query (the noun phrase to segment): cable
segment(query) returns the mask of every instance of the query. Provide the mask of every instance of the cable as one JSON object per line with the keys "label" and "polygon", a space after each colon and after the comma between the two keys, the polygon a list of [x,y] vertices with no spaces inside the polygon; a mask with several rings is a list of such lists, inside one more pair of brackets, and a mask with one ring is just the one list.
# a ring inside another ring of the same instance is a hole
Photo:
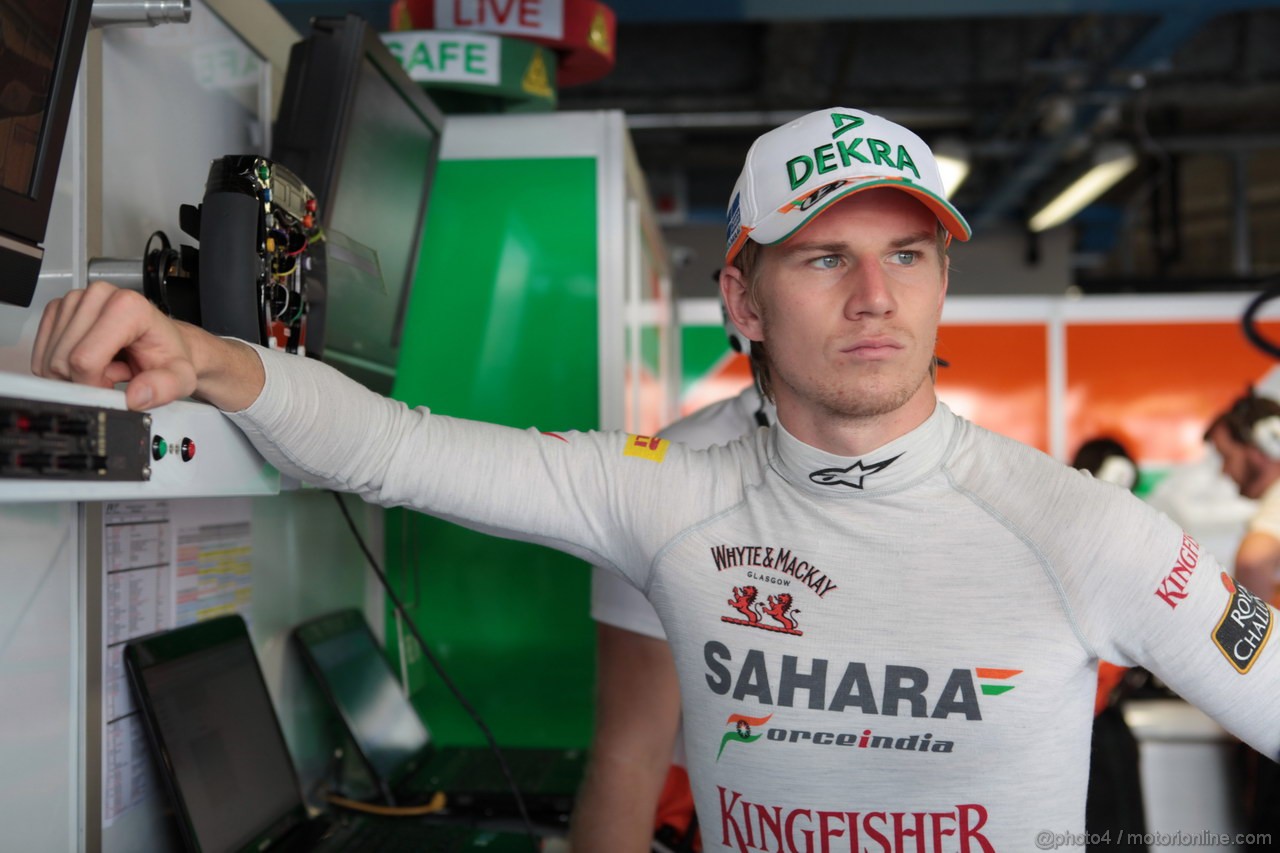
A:
{"label": "cable", "polygon": [[441,663],[424,639],[365,542],[339,493],[331,492],[340,509],[349,528],[370,566],[424,654],[445,685],[481,731],[487,743],[497,759],[501,771],[514,797],[523,823],[536,852],[541,848],[522,796],[501,750],[488,726],[445,671]]}
{"label": "cable", "polygon": [[1266,303],[1280,295],[1280,281],[1275,281],[1267,287],[1250,302],[1243,315],[1241,323],[1244,334],[1253,345],[1273,358],[1280,359],[1280,346],[1266,339],[1261,333],[1256,324],[1256,315]]}
{"label": "cable", "polygon": [[404,817],[413,817],[437,813],[443,810],[447,804],[447,798],[443,791],[436,791],[427,803],[411,806],[400,807],[366,803],[358,800],[353,800],[330,792],[327,796],[327,801],[337,806],[350,810],[383,816]]}

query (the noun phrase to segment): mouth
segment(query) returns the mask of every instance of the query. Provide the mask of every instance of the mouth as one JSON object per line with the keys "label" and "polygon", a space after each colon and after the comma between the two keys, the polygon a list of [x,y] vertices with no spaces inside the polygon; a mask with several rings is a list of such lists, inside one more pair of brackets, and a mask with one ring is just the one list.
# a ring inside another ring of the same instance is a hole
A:
{"label": "mouth", "polygon": [[841,349],[842,353],[856,358],[868,360],[880,360],[892,357],[904,348],[902,343],[890,337],[873,337],[859,340]]}

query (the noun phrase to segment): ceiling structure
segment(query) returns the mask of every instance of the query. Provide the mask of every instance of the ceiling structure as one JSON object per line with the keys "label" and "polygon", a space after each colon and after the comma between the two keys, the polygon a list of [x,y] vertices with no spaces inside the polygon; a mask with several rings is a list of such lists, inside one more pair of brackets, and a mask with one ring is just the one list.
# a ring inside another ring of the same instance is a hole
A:
{"label": "ceiling structure", "polygon": [[[617,67],[595,83],[560,90],[561,109],[625,109],[637,152],[660,209],[678,221],[718,223],[747,147],[760,132],[807,111],[835,105],[858,107],[902,122],[936,146],[966,150],[972,171],[953,199],[980,235],[987,230],[1025,229],[1026,216],[1103,144],[1124,143],[1138,155],[1138,168],[1070,224],[1075,281],[1085,291],[1245,290],[1280,271],[1280,177],[1280,15],[1280,0],[902,0],[881,4],[851,0],[605,0],[617,13]],[[273,1],[300,30],[310,15],[355,11],[384,28],[389,2]],[[1026,251],[1034,255],[1037,238],[1027,232]]]}

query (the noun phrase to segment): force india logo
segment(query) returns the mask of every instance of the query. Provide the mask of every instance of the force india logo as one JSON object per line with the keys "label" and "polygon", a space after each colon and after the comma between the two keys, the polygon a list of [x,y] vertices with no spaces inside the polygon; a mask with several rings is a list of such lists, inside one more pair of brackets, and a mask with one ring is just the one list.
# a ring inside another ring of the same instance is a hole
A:
{"label": "force india logo", "polygon": [[863,749],[873,748],[926,753],[950,753],[954,751],[954,741],[934,740],[932,733],[916,734],[897,738],[875,734],[868,728],[859,733],[814,731],[773,727],[761,729],[773,716],[753,717],[741,714],[731,714],[725,724],[730,727],[722,737],[716,759],[717,763],[729,744],[752,744],[764,737],[771,741],[797,743],[804,741],[819,746],[828,746]]}
{"label": "force india logo", "polygon": [[1241,674],[1248,673],[1268,640],[1273,626],[1272,613],[1266,602],[1233,581],[1224,571],[1221,575],[1221,581],[1231,596],[1229,602],[1212,634],[1215,644],[1235,670]]}
{"label": "force india logo", "polygon": [[[978,803],[958,804],[952,809],[931,811],[861,810],[829,810],[810,808],[792,808],[781,805],[749,802],[741,793],[718,786],[721,823],[721,844],[740,853],[752,851],[832,851],[839,849],[858,851],[873,849],[890,853],[937,853],[954,850],[970,853],[996,853],[996,848],[983,832],[989,818],[988,808]],[[715,831],[708,825],[703,832]]]}

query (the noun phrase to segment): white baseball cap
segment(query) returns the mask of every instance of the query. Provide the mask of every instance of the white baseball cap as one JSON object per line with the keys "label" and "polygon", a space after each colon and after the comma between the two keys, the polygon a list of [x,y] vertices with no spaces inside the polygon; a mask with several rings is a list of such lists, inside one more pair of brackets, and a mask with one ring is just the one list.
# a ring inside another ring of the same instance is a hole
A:
{"label": "white baseball cap", "polygon": [[963,217],[945,198],[940,172],[931,150],[917,134],[882,117],[852,108],[835,107],[810,113],[760,136],[750,149],[728,206],[725,263],[731,263],[747,239],[766,245],[785,241],[830,205],[854,193],[877,187],[889,187],[911,193],[935,214],[949,235],[966,242],[972,231]]}

